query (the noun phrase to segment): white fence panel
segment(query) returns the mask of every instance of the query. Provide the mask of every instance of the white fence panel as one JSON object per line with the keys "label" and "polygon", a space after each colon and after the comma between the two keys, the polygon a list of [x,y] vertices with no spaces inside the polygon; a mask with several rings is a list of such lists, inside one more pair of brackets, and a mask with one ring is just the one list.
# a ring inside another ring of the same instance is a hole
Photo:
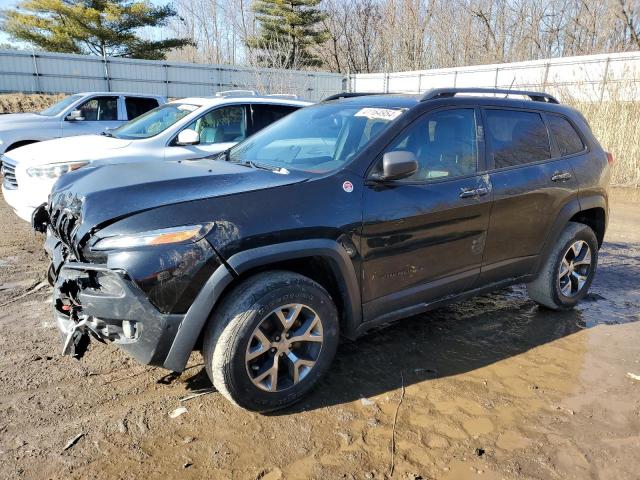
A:
{"label": "white fence panel", "polygon": [[368,74],[359,74],[351,75],[348,80],[349,90],[363,92],[420,93],[432,88],[451,87],[484,87],[545,90],[558,96],[579,100],[594,100],[619,98],[625,100],[640,100],[640,52],[570,57],[512,63],[392,73]]}
{"label": "white fence panel", "polygon": [[343,91],[346,87],[343,75],[329,73],[286,70],[241,68],[222,65],[205,65],[170,62],[113,58],[104,59],[93,56],[11,50],[0,50],[0,92],[76,93],[82,91],[126,91],[164,95],[168,97],[210,96],[219,91],[239,88],[257,90],[261,93],[293,93],[305,99],[319,100],[329,95]]}

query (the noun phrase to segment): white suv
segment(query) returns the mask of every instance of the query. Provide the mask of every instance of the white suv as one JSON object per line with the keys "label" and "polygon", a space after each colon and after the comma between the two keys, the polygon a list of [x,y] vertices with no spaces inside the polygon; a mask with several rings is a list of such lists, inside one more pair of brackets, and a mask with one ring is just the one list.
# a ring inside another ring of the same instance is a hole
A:
{"label": "white suv", "polygon": [[167,103],[148,112],[114,130],[110,130],[99,135],[90,135],[59,139],[28,145],[4,154],[2,171],[4,175],[2,189],[5,200],[20,218],[30,222],[33,210],[46,201],[53,185],[60,175],[94,162],[105,163],[123,163],[197,159],[224,151],[243,139],[291,112],[312,103],[279,96],[258,96],[244,93],[239,96],[231,91],[216,97],[202,98],[188,98]]}
{"label": "white suv", "polygon": [[165,98],[160,96],[118,92],[85,92],[66,97],[57,103],[38,113],[20,113],[0,115],[0,154],[31,143],[62,137],[99,133],[110,128],[115,128],[166,102]]}

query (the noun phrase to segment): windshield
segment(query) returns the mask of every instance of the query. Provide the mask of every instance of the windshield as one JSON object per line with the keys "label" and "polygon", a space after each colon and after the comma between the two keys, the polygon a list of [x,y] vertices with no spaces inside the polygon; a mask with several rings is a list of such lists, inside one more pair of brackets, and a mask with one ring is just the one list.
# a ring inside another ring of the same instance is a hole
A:
{"label": "windshield", "polygon": [[43,110],[38,114],[45,116],[55,116],[62,112],[75,102],[79,100],[84,97],[81,95],[71,95],[52,105],[44,110]]}
{"label": "windshield", "polygon": [[182,103],[169,103],[158,107],[124,124],[118,128],[110,131],[111,135],[117,138],[128,139],[142,139],[154,136],[164,131],[168,128],[200,107],[197,105]]}
{"label": "windshield", "polygon": [[322,104],[316,106],[300,109],[259,132],[244,142],[230,150],[228,158],[232,162],[249,163],[276,168],[295,169],[318,173],[322,173],[338,169],[351,159],[370,141],[386,128],[389,123],[407,109],[368,107],[339,104]]}

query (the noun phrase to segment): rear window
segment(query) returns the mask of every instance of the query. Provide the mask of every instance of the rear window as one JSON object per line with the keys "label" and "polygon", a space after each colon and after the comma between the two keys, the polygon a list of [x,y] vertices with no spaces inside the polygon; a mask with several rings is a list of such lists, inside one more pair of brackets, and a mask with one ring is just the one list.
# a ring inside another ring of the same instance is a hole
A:
{"label": "rear window", "polygon": [[547,118],[551,132],[560,151],[561,156],[571,155],[583,151],[585,148],[581,138],[569,121],[563,117],[558,115],[547,115]]}
{"label": "rear window", "polygon": [[547,130],[540,113],[509,110],[485,109],[487,123],[485,127],[491,146],[491,151],[496,169],[526,164],[551,158],[550,142]]}
{"label": "rear window", "polygon": [[294,111],[300,107],[283,105],[253,104],[251,106],[253,122],[253,131],[256,132]]}
{"label": "rear window", "polygon": [[158,100],[151,98],[131,97],[127,97],[125,100],[127,115],[128,120],[131,120],[157,107],[158,107]]}

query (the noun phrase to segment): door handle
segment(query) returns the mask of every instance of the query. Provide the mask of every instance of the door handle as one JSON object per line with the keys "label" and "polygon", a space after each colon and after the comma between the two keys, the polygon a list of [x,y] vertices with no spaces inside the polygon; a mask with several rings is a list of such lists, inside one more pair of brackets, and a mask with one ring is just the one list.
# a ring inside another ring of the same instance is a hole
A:
{"label": "door handle", "polygon": [[459,198],[467,198],[478,197],[486,195],[489,191],[490,190],[486,187],[480,187],[476,188],[472,188],[462,189],[460,195],[459,193]]}
{"label": "door handle", "polygon": [[555,182],[562,181],[566,181],[570,180],[572,177],[571,173],[565,172],[557,172],[552,175],[551,180]]}

